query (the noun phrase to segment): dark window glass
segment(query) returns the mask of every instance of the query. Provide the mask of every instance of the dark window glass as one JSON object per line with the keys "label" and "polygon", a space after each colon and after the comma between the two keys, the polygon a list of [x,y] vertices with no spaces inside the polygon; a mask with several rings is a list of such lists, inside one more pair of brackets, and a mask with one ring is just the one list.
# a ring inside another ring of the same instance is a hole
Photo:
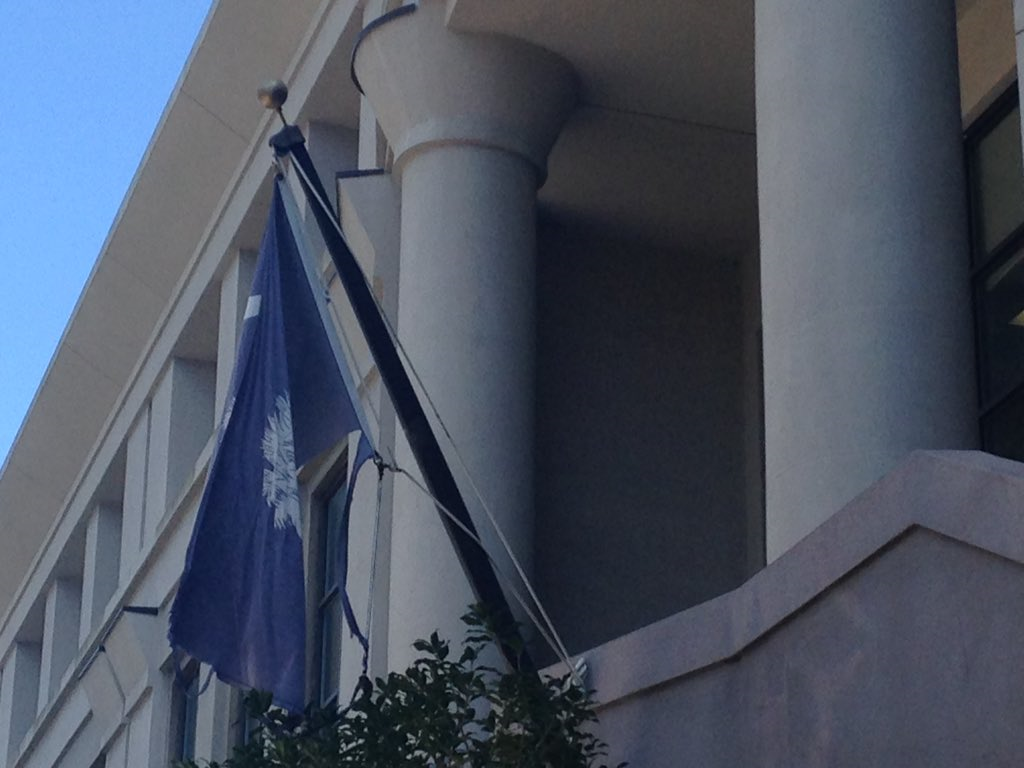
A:
{"label": "dark window glass", "polygon": [[320,660],[320,699],[323,704],[337,699],[340,671],[340,660],[342,649],[342,613],[338,567],[341,542],[341,520],[347,485],[343,484],[330,498],[324,508],[324,518],[320,527],[323,532],[321,558],[321,572],[323,576],[321,587],[321,599],[318,612],[318,629]]}
{"label": "dark window glass", "polygon": [[233,690],[231,708],[232,713],[231,724],[231,742],[233,746],[244,746],[251,742],[258,726],[258,720],[249,714],[245,701],[245,691],[237,688]]}
{"label": "dark window glass", "polygon": [[190,682],[186,691],[184,711],[184,719],[182,733],[181,758],[186,761],[195,758],[196,729],[198,702],[198,691],[199,683],[197,674]]}
{"label": "dark window glass", "polygon": [[991,403],[1024,381],[1024,249],[1013,251],[1001,258],[977,280],[976,294],[979,352],[981,365],[980,376],[982,403]]}
{"label": "dark window glass", "polygon": [[1016,105],[1003,114],[1006,106],[1000,104],[994,117],[986,118],[993,121],[989,128],[968,142],[968,152],[972,198],[975,264],[980,264],[1024,222],[1024,179],[1020,127],[1020,108]]}
{"label": "dark window glass", "polygon": [[975,307],[982,446],[986,451],[1024,461],[1024,286],[1024,168],[1022,164],[1020,111],[1017,84],[1013,85],[968,131],[966,150],[970,183],[974,266],[973,289]]}
{"label": "dark window glass", "polygon": [[1019,461],[1024,461],[1024,387],[1017,389],[1011,396],[987,413],[982,420],[982,430],[985,449],[994,454]]}
{"label": "dark window glass", "polygon": [[338,684],[340,672],[340,659],[342,648],[341,603],[337,588],[335,588],[321,606],[321,702],[326,703],[336,698],[338,694]]}
{"label": "dark window glass", "polygon": [[197,712],[198,708],[199,674],[198,664],[193,661],[186,666],[180,678],[175,677],[172,707],[174,719],[172,750],[172,758],[183,761],[194,759],[195,753]]}

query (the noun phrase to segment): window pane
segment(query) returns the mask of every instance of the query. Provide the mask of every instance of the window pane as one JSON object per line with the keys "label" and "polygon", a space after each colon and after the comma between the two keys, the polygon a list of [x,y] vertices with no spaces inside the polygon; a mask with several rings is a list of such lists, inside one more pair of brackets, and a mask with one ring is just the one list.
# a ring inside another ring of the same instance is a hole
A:
{"label": "window pane", "polygon": [[184,714],[182,731],[181,760],[192,760],[195,756],[196,730],[199,688],[198,672],[187,687],[184,702]]}
{"label": "window pane", "polygon": [[1021,388],[997,408],[992,411],[983,419],[982,427],[984,446],[987,451],[1001,456],[1019,461],[1024,461],[1024,388]]}
{"label": "window pane", "polygon": [[338,583],[337,565],[338,567],[341,526],[341,518],[343,511],[343,505],[347,486],[343,486],[330,500],[327,507],[326,535],[324,541],[324,575],[323,592],[327,592]]}
{"label": "window pane", "polygon": [[982,401],[986,403],[998,398],[1024,380],[1024,251],[1017,251],[987,272],[979,284],[977,301],[981,368]]}
{"label": "window pane", "polygon": [[183,670],[180,679],[175,672],[172,678],[173,691],[172,700],[172,718],[171,725],[172,735],[170,742],[171,757],[180,760],[194,759],[195,753],[196,727],[199,683],[198,664],[192,661]]}
{"label": "window pane", "polygon": [[969,152],[974,216],[975,246],[975,262],[980,264],[989,253],[1024,221],[1024,171],[1022,167],[1022,157],[1019,107],[1016,107],[989,132],[975,142]]}
{"label": "window pane", "polygon": [[338,591],[331,596],[320,607],[321,653],[321,671],[320,680],[321,704],[337,697],[340,671],[340,661],[342,641],[342,621],[341,602]]}
{"label": "window pane", "polygon": [[231,714],[231,737],[230,742],[233,747],[239,747],[250,744],[255,736],[259,724],[258,719],[250,714],[245,700],[246,692],[239,688],[235,688],[232,693]]}

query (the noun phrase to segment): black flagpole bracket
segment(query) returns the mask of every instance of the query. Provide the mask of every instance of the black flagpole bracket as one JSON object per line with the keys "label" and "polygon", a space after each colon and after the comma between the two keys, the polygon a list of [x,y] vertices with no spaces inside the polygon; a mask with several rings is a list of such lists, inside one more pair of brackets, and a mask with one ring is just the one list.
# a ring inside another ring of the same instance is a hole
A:
{"label": "black flagpole bracket", "polygon": [[121,609],[123,613],[130,614],[134,614],[150,616],[157,616],[159,613],[159,608],[155,606],[125,605]]}
{"label": "black flagpole bracket", "polygon": [[305,138],[298,126],[292,125],[287,125],[281,130],[272,136],[269,142],[277,157],[281,158],[290,154],[294,148],[305,144]]}

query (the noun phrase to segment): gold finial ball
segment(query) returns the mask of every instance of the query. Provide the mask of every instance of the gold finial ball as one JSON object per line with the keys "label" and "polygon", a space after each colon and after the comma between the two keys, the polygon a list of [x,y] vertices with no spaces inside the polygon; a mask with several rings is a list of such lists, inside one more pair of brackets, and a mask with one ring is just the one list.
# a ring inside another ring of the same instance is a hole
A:
{"label": "gold finial ball", "polygon": [[286,101],[288,96],[288,88],[281,80],[272,80],[264,83],[258,90],[258,97],[260,102],[266,109],[279,110]]}

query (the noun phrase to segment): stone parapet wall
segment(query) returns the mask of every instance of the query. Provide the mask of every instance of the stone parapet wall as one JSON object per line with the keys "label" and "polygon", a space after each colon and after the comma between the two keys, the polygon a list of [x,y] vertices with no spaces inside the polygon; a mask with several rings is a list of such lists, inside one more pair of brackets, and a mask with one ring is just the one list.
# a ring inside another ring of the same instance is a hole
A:
{"label": "stone parapet wall", "polygon": [[613,746],[613,757],[637,766],[911,766],[1018,765],[1024,748],[1024,690],[1019,675],[1024,660],[1024,466],[977,452],[918,452],[755,577],[733,592],[599,647],[588,654],[592,685],[599,691],[602,736]]}

